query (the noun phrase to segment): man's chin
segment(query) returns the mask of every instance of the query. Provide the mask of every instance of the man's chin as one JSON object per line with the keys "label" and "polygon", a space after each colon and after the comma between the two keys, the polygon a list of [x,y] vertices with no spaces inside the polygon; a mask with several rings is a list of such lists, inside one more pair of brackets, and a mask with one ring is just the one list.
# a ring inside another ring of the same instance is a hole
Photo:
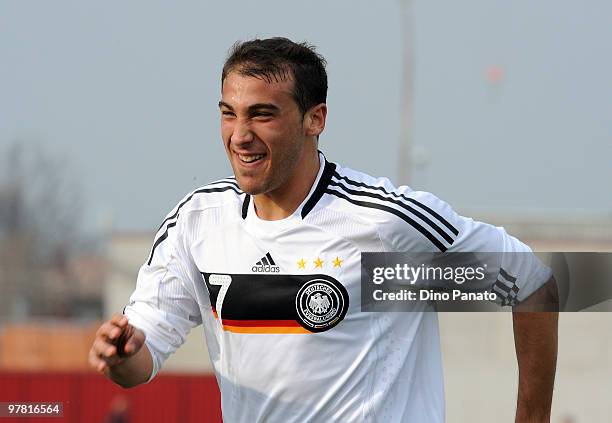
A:
{"label": "man's chin", "polygon": [[262,184],[255,181],[250,181],[240,177],[236,177],[236,180],[240,189],[244,192],[250,195],[256,195],[261,194],[266,192],[266,187]]}

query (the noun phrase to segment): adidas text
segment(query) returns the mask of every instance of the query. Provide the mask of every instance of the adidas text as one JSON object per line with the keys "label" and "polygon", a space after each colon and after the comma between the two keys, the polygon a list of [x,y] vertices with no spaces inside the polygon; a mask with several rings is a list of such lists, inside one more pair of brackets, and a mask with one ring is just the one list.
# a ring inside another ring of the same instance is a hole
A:
{"label": "adidas text", "polygon": [[252,268],[252,272],[257,273],[279,273],[280,271],[280,267],[275,265],[254,265]]}

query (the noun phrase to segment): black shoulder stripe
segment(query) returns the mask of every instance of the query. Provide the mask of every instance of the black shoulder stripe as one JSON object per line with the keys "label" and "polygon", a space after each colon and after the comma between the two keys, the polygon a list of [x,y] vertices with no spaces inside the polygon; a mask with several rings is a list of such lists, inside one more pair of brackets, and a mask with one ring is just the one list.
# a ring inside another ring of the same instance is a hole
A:
{"label": "black shoulder stripe", "polygon": [[413,227],[423,235],[431,242],[442,252],[446,252],[447,247],[439,240],[415,221],[408,216],[394,208],[380,204],[357,200],[349,197],[337,191],[327,188],[325,193],[341,198],[353,204],[364,207],[382,210],[390,213],[400,218]]}
{"label": "black shoulder stripe", "polygon": [[504,269],[500,267],[500,272],[501,276],[509,282],[514,283],[516,282],[517,278],[507,273]]}
{"label": "black shoulder stripe", "polygon": [[417,206],[426,211],[437,219],[441,223],[449,229],[454,235],[458,235],[459,232],[454,226],[438,213],[429,207],[415,199],[407,197],[401,194],[399,194],[385,190],[383,187],[370,185],[360,182],[352,180],[345,176],[341,175],[337,172],[334,172],[334,176],[338,179],[344,180],[345,181],[352,185],[359,187],[367,188],[380,191],[386,194],[409,202]]}
{"label": "black shoulder stripe", "polygon": [[169,228],[176,226],[177,221],[175,221],[168,224],[165,231],[155,242],[152,249],[148,260],[147,265],[151,264],[152,260],[155,250],[159,244],[165,240],[168,236],[168,232]]}
{"label": "black shoulder stripe", "polygon": [[195,194],[204,193],[222,192],[232,190],[238,194],[242,194],[243,193],[232,185],[230,186],[221,187],[213,188],[204,188],[196,190],[183,201],[179,205],[176,212],[171,216],[165,219],[159,227],[158,231],[169,221],[177,217],[179,213],[181,208],[188,202],[192,199]]}
{"label": "black shoulder stripe", "polygon": [[224,179],[218,180],[210,183],[200,188],[201,189],[207,189],[217,185],[229,185],[233,186],[240,191],[239,185],[235,179],[236,178],[226,178]]}
{"label": "black shoulder stripe", "polygon": [[302,220],[311,211],[324,194],[327,187],[331,179],[336,167],[335,163],[331,163],[326,160],[324,169],[318,184],[310,198],[308,199],[301,212]]}
{"label": "black shoulder stripe", "polygon": [[202,187],[202,188],[206,188],[216,184],[223,183],[227,183],[232,184],[237,187],[238,187],[238,184],[235,177],[227,177],[229,178],[220,179],[209,183]]}
{"label": "black shoulder stripe", "polygon": [[360,196],[364,196],[381,200],[382,201],[397,205],[408,211],[418,217],[425,222],[441,236],[451,245],[455,241],[446,232],[425,215],[414,208],[403,202],[381,196],[381,195],[365,191],[354,190],[343,184],[332,180],[329,185],[339,186],[344,191],[350,194]]}
{"label": "black shoulder stripe", "polygon": [[[192,199],[195,194],[204,193],[222,192],[226,191],[231,190],[235,192],[240,195],[242,192],[232,186],[224,186],[226,187],[208,188],[203,188],[195,191],[190,195],[182,202],[179,205],[176,212],[171,216],[165,219],[162,223],[158,229],[158,231],[168,222],[178,217],[181,209],[184,205]],[[164,232],[164,233],[155,240],[154,244],[147,263],[149,265],[151,264],[155,249],[162,242],[168,237],[168,229],[172,227],[176,226],[176,219],[175,221],[168,223]]]}

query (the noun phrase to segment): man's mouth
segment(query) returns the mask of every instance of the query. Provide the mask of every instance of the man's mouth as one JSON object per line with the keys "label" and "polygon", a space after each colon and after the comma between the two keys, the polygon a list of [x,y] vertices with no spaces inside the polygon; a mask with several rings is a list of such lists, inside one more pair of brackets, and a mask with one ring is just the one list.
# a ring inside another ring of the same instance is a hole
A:
{"label": "man's mouth", "polygon": [[238,156],[241,161],[245,163],[253,163],[265,157],[265,154],[245,155],[239,154]]}

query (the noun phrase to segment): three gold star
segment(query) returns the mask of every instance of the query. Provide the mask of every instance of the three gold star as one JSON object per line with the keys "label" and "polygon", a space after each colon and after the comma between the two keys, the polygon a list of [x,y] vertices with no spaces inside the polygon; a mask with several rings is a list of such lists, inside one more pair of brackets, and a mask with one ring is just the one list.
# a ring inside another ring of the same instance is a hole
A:
{"label": "three gold star", "polygon": [[[325,261],[318,257],[317,256],[316,260],[313,260],[315,270],[317,268],[318,268],[322,269],[325,262]],[[332,262],[334,268],[338,268],[342,267],[342,264],[344,260],[341,259],[337,256]],[[306,269],[306,266],[307,262],[303,259],[305,258],[301,258],[298,262],[297,260],[297,265],[298,269]]]}

